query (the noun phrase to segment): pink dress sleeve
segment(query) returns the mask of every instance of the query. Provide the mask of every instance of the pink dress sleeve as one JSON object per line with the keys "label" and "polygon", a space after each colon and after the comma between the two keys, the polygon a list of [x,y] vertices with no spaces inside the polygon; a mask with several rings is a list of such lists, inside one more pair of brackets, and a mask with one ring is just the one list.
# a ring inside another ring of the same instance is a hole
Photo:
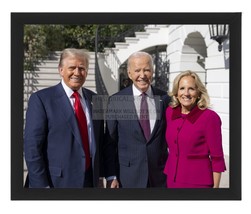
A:
{"label": "pink dress sleeve", "polygon": [[209,148],[210,156],[212,162],[212,166],[213,172],[222,172],[226,170],[222,145],[221,123],[221,119],[220,118],[214,111],[210,111],[209,117],[206,130],[206,142]]}

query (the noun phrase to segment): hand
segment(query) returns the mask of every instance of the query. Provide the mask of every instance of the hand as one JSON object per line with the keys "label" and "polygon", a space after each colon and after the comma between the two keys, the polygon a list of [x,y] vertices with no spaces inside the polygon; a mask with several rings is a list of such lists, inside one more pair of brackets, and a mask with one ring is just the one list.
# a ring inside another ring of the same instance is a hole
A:
{"label": "hand", "polygon": [[99,178],[98,188],[105,188],[104,183],[104,178],[102,177]]}
{"label": "hand", "polygon": [[119,188],[119,183],[117,179],[115,179],[107,181],[106,188]]}

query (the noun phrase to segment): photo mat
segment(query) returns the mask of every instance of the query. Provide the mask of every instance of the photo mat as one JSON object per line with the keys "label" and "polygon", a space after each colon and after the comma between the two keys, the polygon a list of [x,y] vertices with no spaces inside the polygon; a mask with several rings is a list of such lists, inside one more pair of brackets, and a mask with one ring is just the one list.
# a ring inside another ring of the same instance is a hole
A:
{"label": "photo mat", "polygon": [[[11,16],[11,199],[14,200],[209,200],[240,200],[241,198],[241,103],[241,19],[241,13],[12,13]],[[160,189],[156,188],[142,189],[38,189],[29,189],[23,188],[23,102],[23,27],[27,24],[80,24],[146,24],[229,24],[230,32],[234,32],[230,38],[230,137],[229,135],[230,143],[230,187],[218,189]]]}

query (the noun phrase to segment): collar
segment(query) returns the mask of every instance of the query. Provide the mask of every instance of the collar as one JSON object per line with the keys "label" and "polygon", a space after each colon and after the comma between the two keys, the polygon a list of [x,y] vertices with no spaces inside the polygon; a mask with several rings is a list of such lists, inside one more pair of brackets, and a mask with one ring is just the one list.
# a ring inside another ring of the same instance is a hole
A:
{"label": "collar", "polygon": [[[133,83],[132,88],[134,97],[135,96],[141,96],[142,92],[137,88],[136,87]],[[148,97],[153,98],[153,96],[152,87],[150,86],[145,93],[146,93]]]}
{"label": "collar", "polygon": [[[65,94],[69,97],[67,98],[71,98],[74,91],[66,85],[64,81],[63,82],[63,78],[61,82],[65,92],[67,93]],[[83,94],[82,87],[80,87],[80,89],[78,91],[79,95],[80,93],[81,98],[83,98]]]}
{"label": "collar", "polygon": [[[199,109],[197,105],[196,105],[186,117],[188,121],[189,120],[192,123],[194,123],[200,116],[204,111],[204,110]],[[173,108],[172,119],[173,120],[177,119],[182,117],[181,111],[181,107],[180,106],[176,106],[178,107]]]}

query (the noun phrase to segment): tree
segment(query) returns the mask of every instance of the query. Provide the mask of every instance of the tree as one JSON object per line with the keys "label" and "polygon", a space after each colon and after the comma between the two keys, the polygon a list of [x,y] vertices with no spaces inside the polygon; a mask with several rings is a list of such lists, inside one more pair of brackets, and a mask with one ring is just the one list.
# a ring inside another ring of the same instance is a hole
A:
{"label": "tree", "polygon": [[[82,48],[86,49],[90,51],[95,51],[95,36],[98,25],[24,25],[24,71],[32,71],[36,70],[36,66],[50,55],[51,52],[58,51],[68,47],[77,48]],[[144,25],[140,25],[140,27],[137,25],[100,25],[98,33],[98,51],[102,52],[105,47],[113,47],[115,42],[120,42],[124,41],[124,36],[133,36],[136,26],[138,30],[142,30]]]}
{"label": "tree", "polygon": [[32,71],[36,70],[36,66],[42,61],[47,58],[51,51],[60,50],[64,48],[64,38],[62,34],[61,33],[63,29],[63,25],[25,25],[24,28],[24,70],[27,71]]}
{"label": "tree", "polygon": [[34,71],[36,67],[40,60],[44,59],[48,52],[48,50],[46,46],[46,35],[43,29],[43,26],[39,25],[25,25],[24,28],[24,71]]}

